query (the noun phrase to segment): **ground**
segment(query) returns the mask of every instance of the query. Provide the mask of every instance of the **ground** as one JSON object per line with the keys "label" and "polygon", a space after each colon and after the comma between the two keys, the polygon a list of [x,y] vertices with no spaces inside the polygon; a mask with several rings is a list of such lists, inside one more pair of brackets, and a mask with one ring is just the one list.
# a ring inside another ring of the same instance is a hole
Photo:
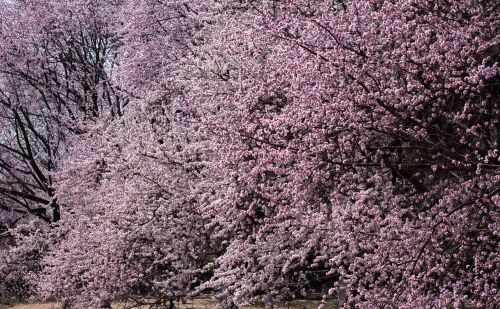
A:
{"label": "ground", "polygon": [[[176,308],[183,309],[213,309],[217,307],[217,302],[211,300],[205,299],[195,299],[189,301],[185,304],[180,303],[176,303]],[[274,308],[279,309],[317,309],[320,303],[319,301],[301,300],[297,300],[280,304]],[[60,305],[56,303],[47,303],[43,304],[37,303],[33,303],[31,304],[19,304],[11,306],[0,305],[0,309],[61,309]],[[113,309],[124,309],[128,307],[125,304],[121,303],[113,304]],[[323,309],[336,309],[337,307],[332,303],[328,303]],[[263,306],[255,305],[246,309],[255,309],[260,308]]]}

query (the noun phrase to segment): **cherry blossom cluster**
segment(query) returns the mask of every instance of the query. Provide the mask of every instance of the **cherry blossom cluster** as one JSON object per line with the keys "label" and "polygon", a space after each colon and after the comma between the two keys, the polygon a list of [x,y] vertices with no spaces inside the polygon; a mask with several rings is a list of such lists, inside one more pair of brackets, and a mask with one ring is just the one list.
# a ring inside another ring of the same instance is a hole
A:
{"label": "cherry blossom cluster", "polygon": [[[25,215],[19,220],[11,210],[0,222],[0,234],[7,230],[8,240],[0,243],[0,274],[39,297],[58,299],[69,308],[103,308],[118,300],[146,300],[155,306],[172,305],[175,297],[211,294],[226,309],[261,301],[270,308],[282,301],[320,293],[324,302],[335,301],[344,308],[491,308],[499,305],[500,173],[500,67],[500,7],[491,2],[472,0],[351,0],[175,0],[69,1],[32,0],[1,2],[0,36],[6,47],[0,50],[0,103],[5,97],[42,113],[31,117],[40,128],[47,123],[61,132],[61,152],[53,156],[57,164],[40,172],[50,176],[50,190],[37,189],[36,196],[47,196],[46,211],[56,203],[61,217]],[[43,140],[34,134],[0,156],[0,166],[16,165],[16,152],[27,150],[27,140]],[[55,64],[46,52],[68,54],[89,53],[64,76],[68,58]],[[45,101],[56,107],[58,93],[66,91],[59,106],[80,110],[73,118],[67,109],[48,115],[48,107],[29,102]],[[4,103],[10,115],[0,121],[3,129],[14,120],[29,127],[28,118],[16,120],[17,110]],[[21,100],[12,89],[12,83],[22,79],[25,91]],[[0,192],[15,173],[0,173]],[[32,85],[22,72],[46,82]],[[38,131],[52,138],[53,130],[46,126]],[[32,182],[27,175],[17,176],[20,184]],[[44,30],[28,31],[27,25],[36,23]],[[42,162],[47,151],[42,147],[36,162]],[[7,129],[0,138],[20,135]],[[96,75],[97,83],[81,83]]]}

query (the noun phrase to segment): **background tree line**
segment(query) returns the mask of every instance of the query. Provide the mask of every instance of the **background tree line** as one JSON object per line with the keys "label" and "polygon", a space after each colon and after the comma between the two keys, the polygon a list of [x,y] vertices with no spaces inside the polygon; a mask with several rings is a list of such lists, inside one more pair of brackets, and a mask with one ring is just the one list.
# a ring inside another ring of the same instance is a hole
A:
{"label": "background tree line", "polygon": [[495,2],[472,0],[435,1],[247,0],[160,1],[156,0],[41,0],[1,1],[0,9],[0,289],[25,297],[56,299],[73,308],[106,307],[112,300],[151,298],[159,305],[180,296],[210,293],[227,308],[262,300],[268,307],[284,299],[304,297],[315,290],[322,290],[324,302],[346,293],[345,307],[431,308],[494,307],[498,305],[499,255],[499,107],[500,6]]}

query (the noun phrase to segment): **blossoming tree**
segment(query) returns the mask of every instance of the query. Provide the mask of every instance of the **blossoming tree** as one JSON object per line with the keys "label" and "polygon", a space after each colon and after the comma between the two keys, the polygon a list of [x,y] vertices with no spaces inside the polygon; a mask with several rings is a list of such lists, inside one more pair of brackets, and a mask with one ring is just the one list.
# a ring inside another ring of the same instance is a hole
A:
{"label": "blossoming tree", "polygon": [[[109,38],[119,38],[98,72],[107,72],[88,89],[84,86],[96,66],[78,64],[63,80],[71,80],[70,88],[53,75],[47,61],[34,60],[38,74],[23,80],[22,97],[17,87],[7,87],[14,77],[7,74],[2,84],[5,98],[46,98],[54,107],[58,102],[50,91],[66,91],[64,107],[52,117],[60,122],[38,129],[47,120],[45,108],[33,131],[20,109],[18,119],[44,147],[37,130],[78,128],[78,132],[66,133],[64,158],[49,169],[44,155],[15,164],[27,146],[21,125],[8,132],[18,141],[1,164],[31,171],[20,183],[33,183],[32,161],[45,167],[40,172],[51,177],[50,192],[36,186],[45,209],[52,201],[67,211],[57,220],[43,211],[18,229],[25,240],[9,247],[17,252],[40,252],[36,269],[19,268],[12,278],[27,277],[40,295],[63,300],[69,308],[108,307],[112,300],[149,297],[157,305],[172,305],[174,297],[210,292],[227,308],[262,300],[269,308],[280,301],[319,292],[325,302],[335,298],[342,307],[373,308],[431,308],[496,307],[499,295],[499,111],[500,6],[493,2],[467,0],[435,1],[352,0],[222,1],[121,1],[108,5],[99,1],[61,1],[63,7],[90,7],[85,25],[103,25]],[[72,33],[71,22],[62,14],[56,23],[65,29],[48,37],[66,42],[33,52],[59,51],[63,55],[70,44],[62,33]],[[121,88],[132,98],[125,114],[119,117],[124,100],[105,94]],[[8,45],[1,57],[12,57],[26,69],[33,65],[12,54],[17,47]],[[68,54],[99,55],[91,46],[83,45]],[[81,110],[95,102],[107,107],[90,116]],[[12,34],[16,20],[7,18],[2,33]],[[4,104],[9,112],[1,121],[16,121],[16,110]],[[46,20],[42,10],[28,15],[33,20]],[[3,222],[16,222],[16,214],[11,211]],[[76,121],[65,108],[80,110]],[[20,40],[18,44],[31,53],[30,43]],[[10,191],[1,196],[0,203],[15,195]],[[18,12],[9,3],[5,16]],[[0,181],[14,185],[6,173]],[[44,81],[43,87],[28,83]]]}

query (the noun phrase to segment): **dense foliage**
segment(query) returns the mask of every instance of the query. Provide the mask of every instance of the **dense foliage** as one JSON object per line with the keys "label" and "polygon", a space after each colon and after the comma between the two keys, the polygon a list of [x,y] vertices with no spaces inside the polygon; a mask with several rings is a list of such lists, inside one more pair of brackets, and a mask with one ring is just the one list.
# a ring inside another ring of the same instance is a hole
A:
{"label": "dense foliage", "polygon": [[500,162],[500,4],[495,1],[463,0],[442,1],[336,0],[168,0],[63,0],[0,1],[0,288],[22,295],[62,300],[68,308],[99,308],[119,299],[155,299],[155,305],[165,304],[179,296],[210,293],[227,308],[262,300],[269,308],[280,301],[319,292],[325,301],[337,298],[344,307],[371,308],[491,308],[499,305]]}

